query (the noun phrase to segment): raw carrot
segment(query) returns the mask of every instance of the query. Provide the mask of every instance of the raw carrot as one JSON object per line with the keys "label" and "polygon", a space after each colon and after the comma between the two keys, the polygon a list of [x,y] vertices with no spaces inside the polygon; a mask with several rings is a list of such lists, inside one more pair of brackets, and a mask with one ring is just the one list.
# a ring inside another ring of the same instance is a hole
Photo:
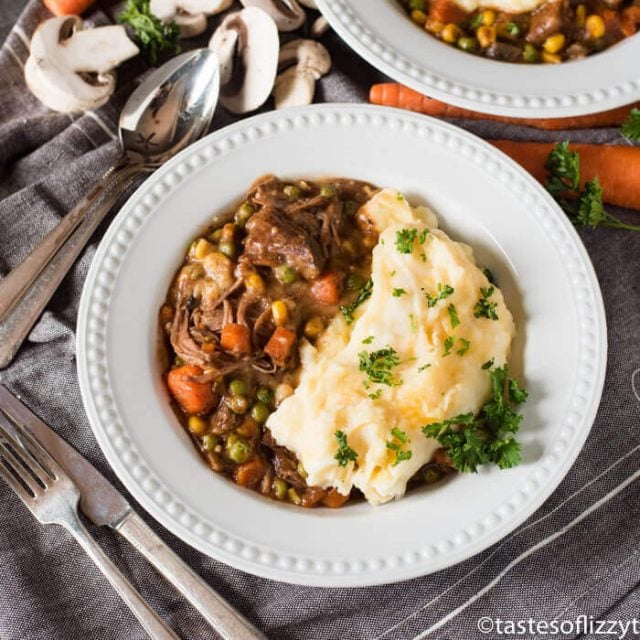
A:
{"label": "raw carrot", "polygon": [[[578,152],[580,156],[581,178],[581,187],[590,180],[598,176],[603,190],[603,200],[610,204],[627,208],[640,209],[640,146],[577,144],[571,144],[569,150]],[[517,142],[506,140],[489,140],[492,144],[509,156],[528,171],[539,181],[544,184],[548,176],[546,166],[547,159],[555,144],[551,143],[525,142]]]}
{"label": "raw carrot", "polygon": [[311,292],[316,301],[321,304],[328,305],[337,305],[340,299],[340,285],[338,276],[334,272],[330,272],[315,280],[311,286]]}
{"label": "raw carrot", "polygon": [[89,6],[93,4],[94,0],[43,0],[46,7],[56,16],[75,15],[79,15],[88,9]]}
{"label": "raw carrot", "polygon": [[482,113],[450,105],[435,99],[427,97],[405,86],[395,83],[374,84],[370,91],[369,101],[374,104],[402,108],[436,117],[457,118],[464,118],[476,120],[487,120],[510,124],[523,125],[546,130],[561,130],[581,128],[612,127],[622,125],[632,108],[640,106],[640,104],[634,104],[595,114],[572,117],[535,119],[527,118],[518,118]]}
{"label": "raw carrot", "polygon": [[457,4],[451,0],[430,0],[428,14],[429,18],[440,22],[446,25],[450,23],[458,24],[466,20],[469,14]]}
{"label": "raw carrot", "polygon": [[185,412],[189,414],[202,414],[206,413],[212,409],[214,404],[215,398],[211,383],[205,383],[197,382],[194,378],[202,375],[204,370],[194,365],[184,365],[170,371],[167,375],[167,384],[172,395]]}
{"label": "raw carrot", "polygon": [[241,324],[229,323],[222,328],[221,335],[221,344],[222,348],[233,353],[238,355],[243,354],[250,353],[251,349],[251,342],[249,329],[245,326]]}
{"label": "raw carrot", "polygon": [[271,357],[274,363],[278,366],[284,366],[296,341],[296,334],[292,331],[282,326],[276,328],[265,347],[264,352]]}

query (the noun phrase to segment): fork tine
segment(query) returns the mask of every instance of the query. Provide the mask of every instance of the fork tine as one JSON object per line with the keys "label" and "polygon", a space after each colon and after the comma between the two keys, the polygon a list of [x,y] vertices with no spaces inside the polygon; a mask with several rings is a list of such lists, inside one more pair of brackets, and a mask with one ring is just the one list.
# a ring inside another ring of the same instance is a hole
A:
{"label": "fork tine", "polygon": [[10,472],[17,476],[33,495],[37,495],[43,491],[42,487],[34,477],[27,469],[31,469],[31,465],[22,459],[23,457],[15,454],[7,445],[6,441],[0,440],[0,455],[4,462],[4,466],[8,468]]}
{"label": "fork tine", "polygon": [[16,478],[3,462],[0,459],[0,476],[13,490],[23,502],[26,505],[31,508],[33,497]]}
{"label": "fork tine", "polygon": [[[29,467],[33,467],[33,462],[47,475],[51,482],[64,473],[56,462],[28,430],[4,411],[0,407],[0,436],[4,436],[7,440],[25,460]],[[51,484],[44,478],[40,478],[41,473],[37,473],[37,475],[45,485]],[[24,458],[26,453],[29,458]]]}

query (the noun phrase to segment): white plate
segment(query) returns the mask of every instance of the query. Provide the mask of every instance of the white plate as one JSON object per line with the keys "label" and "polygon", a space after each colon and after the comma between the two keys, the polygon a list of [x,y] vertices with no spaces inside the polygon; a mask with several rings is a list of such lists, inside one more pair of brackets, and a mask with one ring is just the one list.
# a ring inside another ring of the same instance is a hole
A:
{"label": "white plate", "polygon": [[[251,573],[275,579],[320,586],[357,586],[396,581],[432,572],[472,556],[503,537],[542,504],[568,471],[589,432],[600,398],[606,359],[605,319],[598,285],[586,253],[572,226],[544,190],[508,158],[469,133],[436,120],[394,110],[366,106],[324,105],[260,115],[215,133],[193,145],[149,178],[128,201],[105,235],[88,274],[79,314],[77,353],[80,383],[85,406],[97,439],[118,476],[144,508],[173,533],[206,554]],[[253,180],[268,172],[290,177],[349,176],[399,188],[414,202],[428,203],[439,215],[443,228],[473,246],[479,261],[494,270],[519,327],[513,362],[530,391],[522,434],[524,465],[509,471],[487,469],[476,475],[461,475],[432,490],[413,491],[402,500],[375,508],[363,503],[336,510],[306,510],[270,501],[209,471],[169,408],[156,357],[158,309],[189,242],[201,227],[236,203]]]}
{"label": "white plate", "polygon": [[603,52],[582,60],[554,65],[542,64],[530,65],[499,62],[466,53],[431,36],[411,22],[396,0],[317,0],[317,4],[338,34],[359,54],[374,66],[396,80],[425,94],[452,104],[483,112],[519,117],[554,117],[580,115],[597,112],[640,100],[640,34],[630,37]]}

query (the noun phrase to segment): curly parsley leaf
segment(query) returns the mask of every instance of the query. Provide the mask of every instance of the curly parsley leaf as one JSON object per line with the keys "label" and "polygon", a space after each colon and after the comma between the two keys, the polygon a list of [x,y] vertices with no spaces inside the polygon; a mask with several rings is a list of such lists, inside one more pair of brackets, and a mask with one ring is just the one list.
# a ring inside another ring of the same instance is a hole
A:
{"label": "curly parsley leaf", "polygon": [[437,288],[438,292],[436,295],[428,293],[426,295],[427,300],[429,308],[433,308],[439,301],[444,299],[450,296],[455,292],[454,288],[447,284],[438,283]]}
{"label": "curly parsley leaf", "polygon": [[395,452],[395,460],[392,466],[397,466],[400,462],[408,460],[412,458],[412,452],[410,449],[404,450],[403,446],[409,442],[407,434],[403,431],[396,427],[391,430],[392,440],[386,442],[386,448]]}
{"label": "curly parsley leaf", "polygon": [[515,436],[523,417],[515,412],[512,404],[522,404],[528,395],[508,373],[507,365],[490,371],[492,387],[492,397],[482,408],[477,417],[470,413],[456,416],[438,423],[434,423],[424,426],[422,430],[425,436],[436,439],[443,448],[457,470],[464,472],[475,472],[480,465],[492,463],[503,469],[515,466],[521,462],[521,448]]}
{"label": "curly parsley leaf", "polygon": [[622,125],[620,130],[623,136],[632,141],[640,141],[640,109],[636,108],[633,108]]}
{"label": "curly parsley leaf", "polygon": [[129,25],[147,60],[154,65],[158,62],[159,56],[163,53],[177,54],[181,51],[178,42],[180,30],[177,24],[173,21],[165,23],[152,13],[150,7],[150,0],[127,0],[125,7],[117,16],[118,22]]}
{"label": "curly parsley leaf", "polygon": [[362,304],[371,296],[373,287],[373,282],[371,278],[369,278],[359,291],[354,301],[348,305],[341,305],[339,309],[348,324],[350,324],[355,320],[353,315],[356,309]]}
{"label": "curly parsley leaf", "polygon": [[445,356],[451,355],[450,354],[455,342],[455,336],[447,336],[447,337],[444,342],[444,351],[442,355],[442,357],[447,357]]}
{"label": "curly parsley leaf", "polygon": [[401,364],[401,361],[397,354],[396,350],[390,347],[370,352],[363,351],[358,354],[359,360],[359,370],[365,373],[371,382],[379,384],[384,384],[388,386],[399,386],[403,382],[394,377],[393,368]]}
{"label": "curly parsley leaf", "polygon": [[452,329],[454,329],[460,325],[460,321],[455,305],[449,303],[447,310],[450,320]]}
{"label": "curly parsley leaf", "polygon": [[557,144],[550,153],[546,163],[546,168],[549,173],[549,178],[545,186],[549,192],[555,195],[562,193],[568,190],[573,191],[577,190],[579,186],[580,176],[580,157],[578,153],[569,150],[569,141],[564,141]]}
{"label": "curly parsley leaf", "polygon": [[429,233],[429,229],[425,228],[426,229],[423,229],[419,235],[418,240],[419,244],[423,245]]}
{"label": "curly parsley leaf", "polygon": [[338,462],[339,467],[346,467],[350,461],[356,463],[358,456],[357,452],[348,445],[346,434],[342,431],[336,431],[334,435],[338,443],[338,449],[334,457]]}
{"label": "curly parsley leaf", "polygon": [[464,356],[470,348],[471,344],[471,342],[463,338],[459,338],[459,342],[462,346],[456,351],[457,355],[462,356]]}
{"label": "curly parsley leaf", "polygon": [[493,320],[498,320],[499,318],[496,311],[497,307],[497,303],[492,302],[489,300],[495,291],[495,286],[490,286],[488,287],[481,287],[480,290],[481,297],[476,303],[474,307],[474,317],[479,318],[485,318]]}
{"label": "curly parsley leaf", "polygon": [[395,246],[399,253],[404,254],[411,254],[414,240],[415,240],[417,233],[417,228],[411,229],[403,229],[396,232],[396,237]]}
{"label": "curly parsley leaf", "polygon": [[401,296],[406,294],[407,292],[405,289],[401,288],[394,288],[392,292],[393,297],[401,297]]}

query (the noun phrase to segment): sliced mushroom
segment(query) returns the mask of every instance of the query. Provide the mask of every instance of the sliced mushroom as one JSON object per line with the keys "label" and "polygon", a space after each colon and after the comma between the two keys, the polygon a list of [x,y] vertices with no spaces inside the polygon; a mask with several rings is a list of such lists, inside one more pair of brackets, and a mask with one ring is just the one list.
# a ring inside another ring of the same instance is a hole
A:
{"label": "sliced mushroom", "polygon": [[313,100],[316,80],[329,72],[331,68],[331,58],[326,48],[316,41],[305,39],[296,39],[283,46],[280,52],[279,61],[279,67],[285,70],[277,77],[274,92],[276,109],[310,104]]}
{"label": "sliced mushroom", "polygon": [[259,8],[250,7],[226,16],[212,37],[208,46],[216,53],[219,59],[221,83],[220,102],[230,111],[237,114],[250,112],[258,108],[268,99],[273,87],[278,67],[279,36],[275,22],[268,14]]}
{"label": "sliced mushroom", "polygon": [[319,16],[312,24],[310,29],[310,33],[311,37],[318,39],[322,37],[329,30],[330,26],[327,20],[324,16]]}
{"label": "sliced mushroom", "polygon": [[263,10],[270,15],[275,22],[279,31],[285,32],[292,31],[302,26],[306,19],[306,13],[298,3],[297,0],[240,0],[244,7],[256,7]]}
{"label": "sliced mushroom", "polygon": [[315,1],[316,0],[298,0],[298,2],[307,8],[312,9],[318,9],[317,5]]}
{"label": "sliced mushroom", "polygon": [[207,29],[207,16],[217,14],[227,9],[233,4],[233,0],[150,0],[150,12],[164,22],[174,21],[179,26],[181,38],[188,38],[198,36]]}
{"label": "sliced mushroom", "polygon": [[25,81],[31,92],[50,109],[67,113],[99,107],[107,101],[115,89],[116,75],[113,70],[122,62],[138,54],[140,49],[127,37],[124,26],[107,26],[84,30],[82,21],[77,15],[52,18],[41,23],[33,34],[30,49],[30,55],[25,64]]}

